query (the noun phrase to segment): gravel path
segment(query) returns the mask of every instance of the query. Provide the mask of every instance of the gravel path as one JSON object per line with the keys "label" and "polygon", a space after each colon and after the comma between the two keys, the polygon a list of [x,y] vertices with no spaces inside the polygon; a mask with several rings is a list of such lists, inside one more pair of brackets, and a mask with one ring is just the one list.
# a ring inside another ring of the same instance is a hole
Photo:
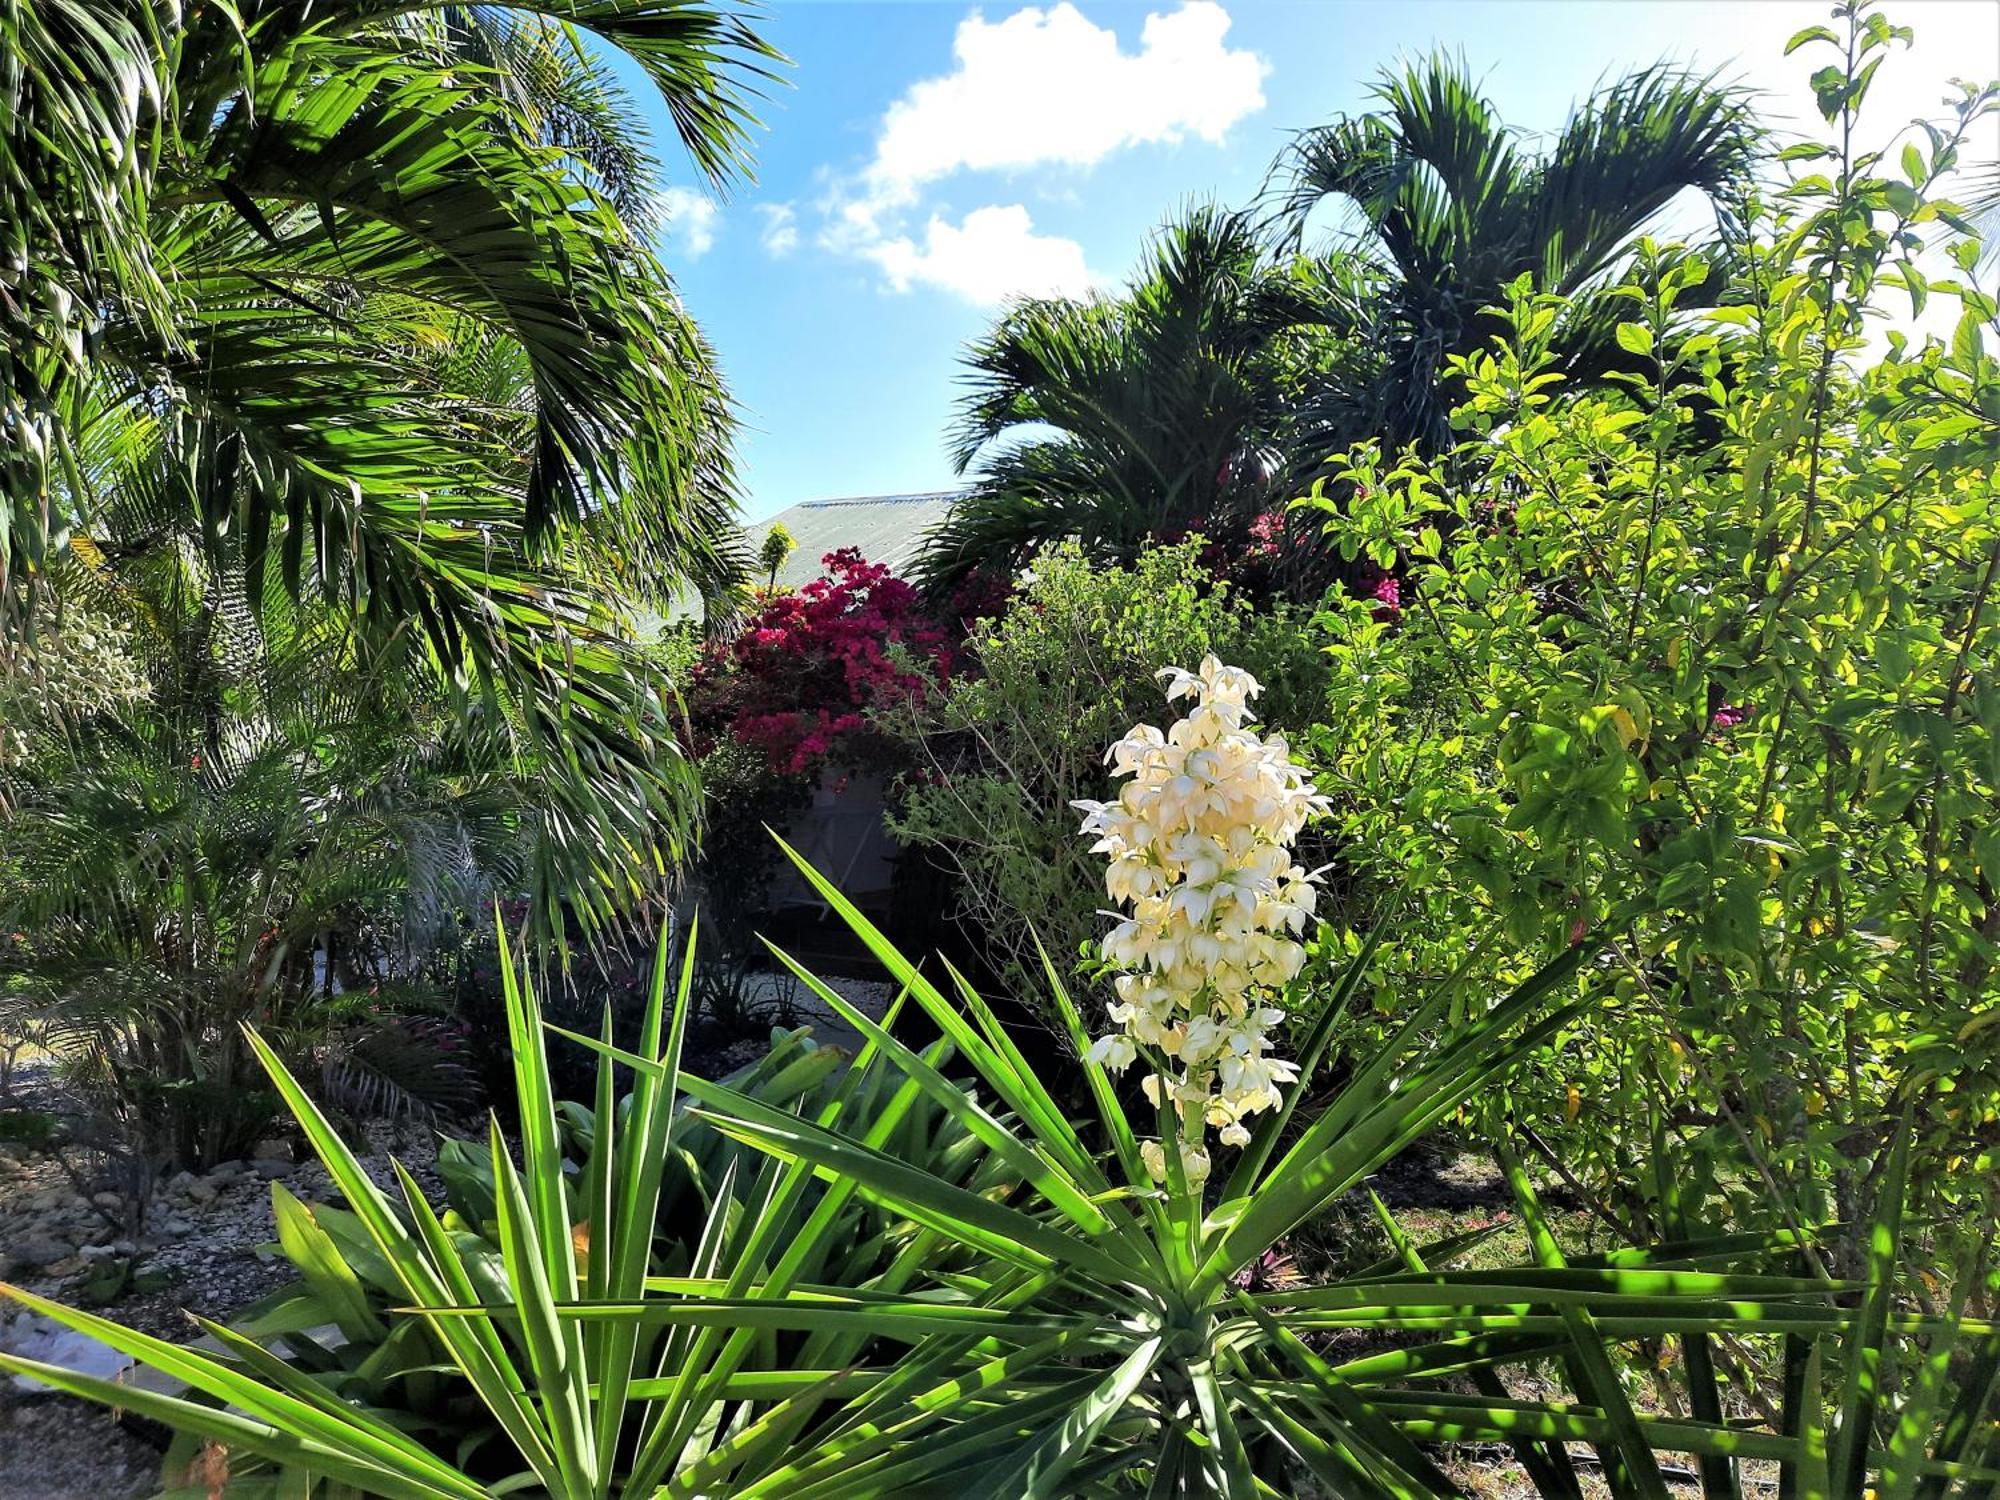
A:
{"label": "gravel path", "polygon": [[[188,1312],[220,1320],[296,1278],[276,1249],[270,1185],[276,1179],[307,1203],[339,1201],[318,1162],[296,1162],[274,1142],[255,1161],[226,1163],[200,1178],[185,1174],[164,1185],[147,1216],[139,1285],[97,1311],[121,1323],[161,1337],[182,1340],[196,1335]],[[146,1424],[123,1423],[95,1405],[45,1392],[24,1392],[11,1380],[0,1379],[0,1500],[139,1500],[161,1488],[161,1431]],[[0,1143],[0,1274],[29,1291],[72,1303],[100,1262],[118,1256],[119,1232],[90,1198],[76,1191],[51,1157]],[[435,1137],[427,1126],[375,1124],[366,1129],[363,1162],[373,1180],[396,1192],[388,1161],[392,1153],[435,1195]],[[0,1348],[31,1336],[31,1323],[0,1313]]]}

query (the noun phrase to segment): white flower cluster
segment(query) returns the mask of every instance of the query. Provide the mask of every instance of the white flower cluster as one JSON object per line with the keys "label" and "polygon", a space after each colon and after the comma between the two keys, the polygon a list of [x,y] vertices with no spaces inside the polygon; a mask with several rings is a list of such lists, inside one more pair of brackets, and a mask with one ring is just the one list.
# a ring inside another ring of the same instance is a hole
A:
{"label": "white flower cluster", "polygon": [[[1106,758],[1128,781],[1115,801],[1072,804],[1087,814],[1081,829],[1109,859],[1106,892],[1130,912],[1101,944],[1105,960],[1120,970],[1109,1018],[1120,1028],[1096,1040],[1090,1056],[1115,1070],[1129,1066],[1147,1048],[1167,1071],[1144,1080],[1156,1107],[1167,1090],[1181,1115],[1182,1161],[1191,1181],[1206,1177],[1209,1167],[1203,1132],[1214,1126],[1223,1145],[1247,1145],[1246,1117],[1279,1104],[1281,1087],[1297,1080],[1296,1065],[1270,1054],[1270,1032],[1285,1016],[1269,1000],[1304,964],[1299,935],[1316,907],[1315,878],[1294,863],[1290,847],[1307,820],[1328,806],[1292,761],[1282,736],[1259,737],[1249,703],[1262,689],[1251,674],[1209,655],[1196,673],[1167,668],[1169,702],[1193,696],[1194,708],[1166,732],[1141,724],[1112,746]],[[1155,1179],[1165,1176],[1164,1149],[1150,1141],[1143,1150]]]}

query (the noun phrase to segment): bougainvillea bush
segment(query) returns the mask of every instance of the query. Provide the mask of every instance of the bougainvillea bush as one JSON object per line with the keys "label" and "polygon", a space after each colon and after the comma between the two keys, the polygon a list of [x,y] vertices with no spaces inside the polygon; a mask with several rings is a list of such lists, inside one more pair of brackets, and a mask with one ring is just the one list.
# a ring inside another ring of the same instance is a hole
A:
{"label": "bougainvillea bush", "polygon": [[799,589],[763,592],[738,633],[706,654],[694,670],[689,697],[697,729],[710,746],[722,734],[763,753],[774,773],[797,777],[831,764],[866,758],[871,711],[925,695],[934,682],[949,679],[958,657],[952,631],[929,610],[913,586],[850,547],[825,554],[823,575]]}
{"label": "bougainvillea bush", "polygon": [[685,671],[686,702],[700,759],[706,805],[705,832],[697,880],[722,950],[735,957],[757,956],[767,888],[778,866],[766,827],[783,828],[810,803],[814,790],[829,778],[838,790],[857,772],[894,780],[910,763],[903,747],[879,730],[878,717],[922,703],[966,668],[956,607],[994,609],[993,600],[956,599],[935,607],[905,581],[853,548],[825,554],[822,575],[799,589],[759,589],[735,631],[705,644]]}

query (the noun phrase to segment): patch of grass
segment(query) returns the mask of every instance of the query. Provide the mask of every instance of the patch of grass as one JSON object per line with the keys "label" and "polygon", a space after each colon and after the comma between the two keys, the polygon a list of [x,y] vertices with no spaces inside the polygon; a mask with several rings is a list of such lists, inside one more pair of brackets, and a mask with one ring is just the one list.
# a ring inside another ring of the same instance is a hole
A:
{"label": "patch of grass", "polygon": [[59,1128],[57,1117],[46,1111],[27,1109],[0,1110],[0,1140],[42,1149],[50,1147],[56,1139]]}

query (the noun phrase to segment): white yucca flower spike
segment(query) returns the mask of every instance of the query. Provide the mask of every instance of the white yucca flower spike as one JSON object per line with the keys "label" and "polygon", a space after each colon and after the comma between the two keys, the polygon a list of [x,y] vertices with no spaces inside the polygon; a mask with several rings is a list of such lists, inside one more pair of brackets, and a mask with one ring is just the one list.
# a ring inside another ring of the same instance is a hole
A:
{"label": "white yucca flower spike", "polygon": [[[1074,803],[1085,815],[1081,831],[1108,860],[1105,891],[1129,914],[1101,942],[1104,960],[1120,971],[1109,1016],[1117,1029],[1095,1040],[1089,1055],[1103,1066],[1120,1071],[1147,1053],[1161,1073],[1145,1081],[1156,1105],[1169,1095],[1181,1118],[1181,1161],[1189,1182],[1202,1181],[1211,1167],[1202,1134],[1212,1126],[1225,1146],[1247,1144],[1246,1117],[1279,1104],[1282,1088],[1298,1079],[1295,1064],[1270,1054],[1270,1034],[1285,1016],[1268,998],[1298,974],[1306,954],[1298,941],[1317,904],[1316,877],[1292,862],[1291,847],[1305,823],[1328,805],[1290,758],[1284,739],[1255,734],[1250,702],[1263,690],[1252,674],[1208,654],[1194,672],[1172,667],[1161,672],[1169,702],[1195,699],[1186,716],[1166,730],[1138,725],[1107,751],[1106,761],[1126,783],[1114,801]],[[1164,1147],[1149,1141],[1142,1154],[1156,1181],[1167,1174]]]}

